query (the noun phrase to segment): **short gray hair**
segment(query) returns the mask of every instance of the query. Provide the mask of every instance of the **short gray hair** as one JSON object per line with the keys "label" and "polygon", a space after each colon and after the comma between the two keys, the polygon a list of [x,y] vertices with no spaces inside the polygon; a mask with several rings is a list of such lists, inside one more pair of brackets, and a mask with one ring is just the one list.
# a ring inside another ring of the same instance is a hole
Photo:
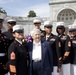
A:
{"label": "short gray hair", "polygon": [[35,28],[35,29],[32,30],[30,34],[32,37],[35,32],[39,32],[41,35],[41,31],[40,30]]}

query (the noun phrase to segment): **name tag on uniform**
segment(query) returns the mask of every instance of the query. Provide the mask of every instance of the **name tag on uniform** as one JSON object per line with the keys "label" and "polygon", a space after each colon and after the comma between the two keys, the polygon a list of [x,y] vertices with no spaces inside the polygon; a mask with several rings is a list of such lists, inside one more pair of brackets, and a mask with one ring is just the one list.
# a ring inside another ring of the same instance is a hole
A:
{"label": "name tag on uniform", "polygon": [[50,41],[54,41],[56,40],[52,38],[51,40],[50,38]]}

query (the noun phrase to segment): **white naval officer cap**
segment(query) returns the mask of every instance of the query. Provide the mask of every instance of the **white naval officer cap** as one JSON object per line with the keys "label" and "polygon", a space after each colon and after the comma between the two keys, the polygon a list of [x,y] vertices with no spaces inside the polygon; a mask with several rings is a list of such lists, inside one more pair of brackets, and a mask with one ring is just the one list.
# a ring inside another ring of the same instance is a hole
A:
{"label": "white naval officer cap", "polygon": [[44,23],[44,27],[48,27],[48,28],[52,27],[52,25],[50,21],[45,21]]}
{"label": "white naval officer cap", "polygon": [[56,29],[61,29],[65,28],[65,23],[63,22],[57,22],[56,27],[58,28]]}
{"label": "white naval officer cap", "polygon": [[3,22],[4,20],[3,16],[0,16],[0,22]]}
{"label": "white naval officer cap", "polygon": [[56,26],[58,27],[59,26],[65,26],[65,23],[63,22],[57,22]]}
{"label": "white naval officer cap", "polygon": [[10,22],[16,22],[16,20],[14,19],[9,19],[7,20],[8,24]]}
{"label": "white naval officer cap", "polygon": [[70,25],[68,26],[69,32],[72,32],[74,28],[73,25]]}
{"label": "white naval officer cap", "polygon": [[72,25],[72,29],[76,31],[76,25]]}
{"label": "white naval officer cap", "polygon": [[20,25],[14,25],[13,28],[13,32],[23,33],[24,30],[22,26]]}
{"label": "white naval officer cap", "polygon": [[41,23],[41,20],[39,19],[34,19],[33,21],[34,25],[36,23]]}

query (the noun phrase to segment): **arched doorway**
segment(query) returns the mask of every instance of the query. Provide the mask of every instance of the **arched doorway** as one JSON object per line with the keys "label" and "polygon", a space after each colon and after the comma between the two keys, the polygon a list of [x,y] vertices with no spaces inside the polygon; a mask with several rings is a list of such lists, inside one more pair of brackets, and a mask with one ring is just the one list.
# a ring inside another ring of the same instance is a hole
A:
{"label": "arched doorway", "polygon": [[74,22],[76,18],[76,12],[71,9],[65,9],[63,10],[59,13],[57,17],[57,21],[63,21],[67,24],[65,25],[72,25]]}

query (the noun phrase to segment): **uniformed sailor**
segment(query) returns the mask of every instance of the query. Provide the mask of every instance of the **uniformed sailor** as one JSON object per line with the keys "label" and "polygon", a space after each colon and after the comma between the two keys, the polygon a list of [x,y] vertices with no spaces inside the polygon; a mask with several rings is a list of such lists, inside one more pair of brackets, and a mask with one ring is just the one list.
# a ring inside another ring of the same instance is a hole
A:
{"label": "uniformed sailor", "polygon": [[69,31],[69,34],[68,34],[71,40],[73,38],[75,31],[74,33],[75,30],[73,25],[69,25],[68,27]]}
{"label": "uniformed sailor", "polygon": [[0,17],[0,75],[3,75],[7,73],[8,72],[7,69],[7,65],[6,67],[7,61],[8,61],[6,56],[7,54],[7,45],[8,47],[6,36],[4,36],[3,32],[2,34],[3,21],[4,21],[3,17]]}
{"label": "uniformed sailor", "polygon": [[71,45],[71,41],[68,35],[65,35],[65,25],[64,27],[65,23],[63,22],[57,22],[57,26],[56,30],[58,34],[59,39],[60,37],[61,45],[61,49],[63,60],[62,71],[62,75],[70,75],[70,57]]}
{"label": "uniformed sailor", "polygon": [[52,75],[59,75],[58,71],[59,73],[61,69],[62,58],[61,53],[61,44],[59,38],[60,37],[55,36],[57,35],[52,34],[52,28],[53,26],[50,21],[45,21],[44,24],[44,29],[46,33],[46,35],[43,40],[49,41],[50,43],[51,48],[52,46],[53,58],[53,67],[54,67]]}
{"label": "uniformed sailor", "polygon": [[76,26],[75,25],[71,25],[70,27],[69,25],[69,34],[71,34],[70,37],[72,43],[72,47],[70,55],[71,55],[71,75],[76,75]]}
{"label": "uniformed sailor", "polygon": [[9,19],[8,18],[7,23],[8,30],[3,33],[7,38],[8,40],[8,45],[9,47],[12,42],[13,42],[14,38],[12,34],[12,27],[16,24],[16,20],[14,19]]}
{"label": "uniformed sailor", "polygon": [[8,61],[9,67],[10,75],[27,75],[27,51],[26,47],[24,47],[22,43],[23,35],[23,30],[22,26],[18,25],[14,25],[16,26],[13,26],[13,35],[15,38],[15,39],[11,45],[10,46],[8,50]]}
{"label": "uniformed sailor", "polygon": [[41,24],[41,20],[38,18],[36,19],[34,19],[33,22],[35,28],[40,30],[41,32],[41,37],[44,37],[45,35],[45,31],[40,28]]}

